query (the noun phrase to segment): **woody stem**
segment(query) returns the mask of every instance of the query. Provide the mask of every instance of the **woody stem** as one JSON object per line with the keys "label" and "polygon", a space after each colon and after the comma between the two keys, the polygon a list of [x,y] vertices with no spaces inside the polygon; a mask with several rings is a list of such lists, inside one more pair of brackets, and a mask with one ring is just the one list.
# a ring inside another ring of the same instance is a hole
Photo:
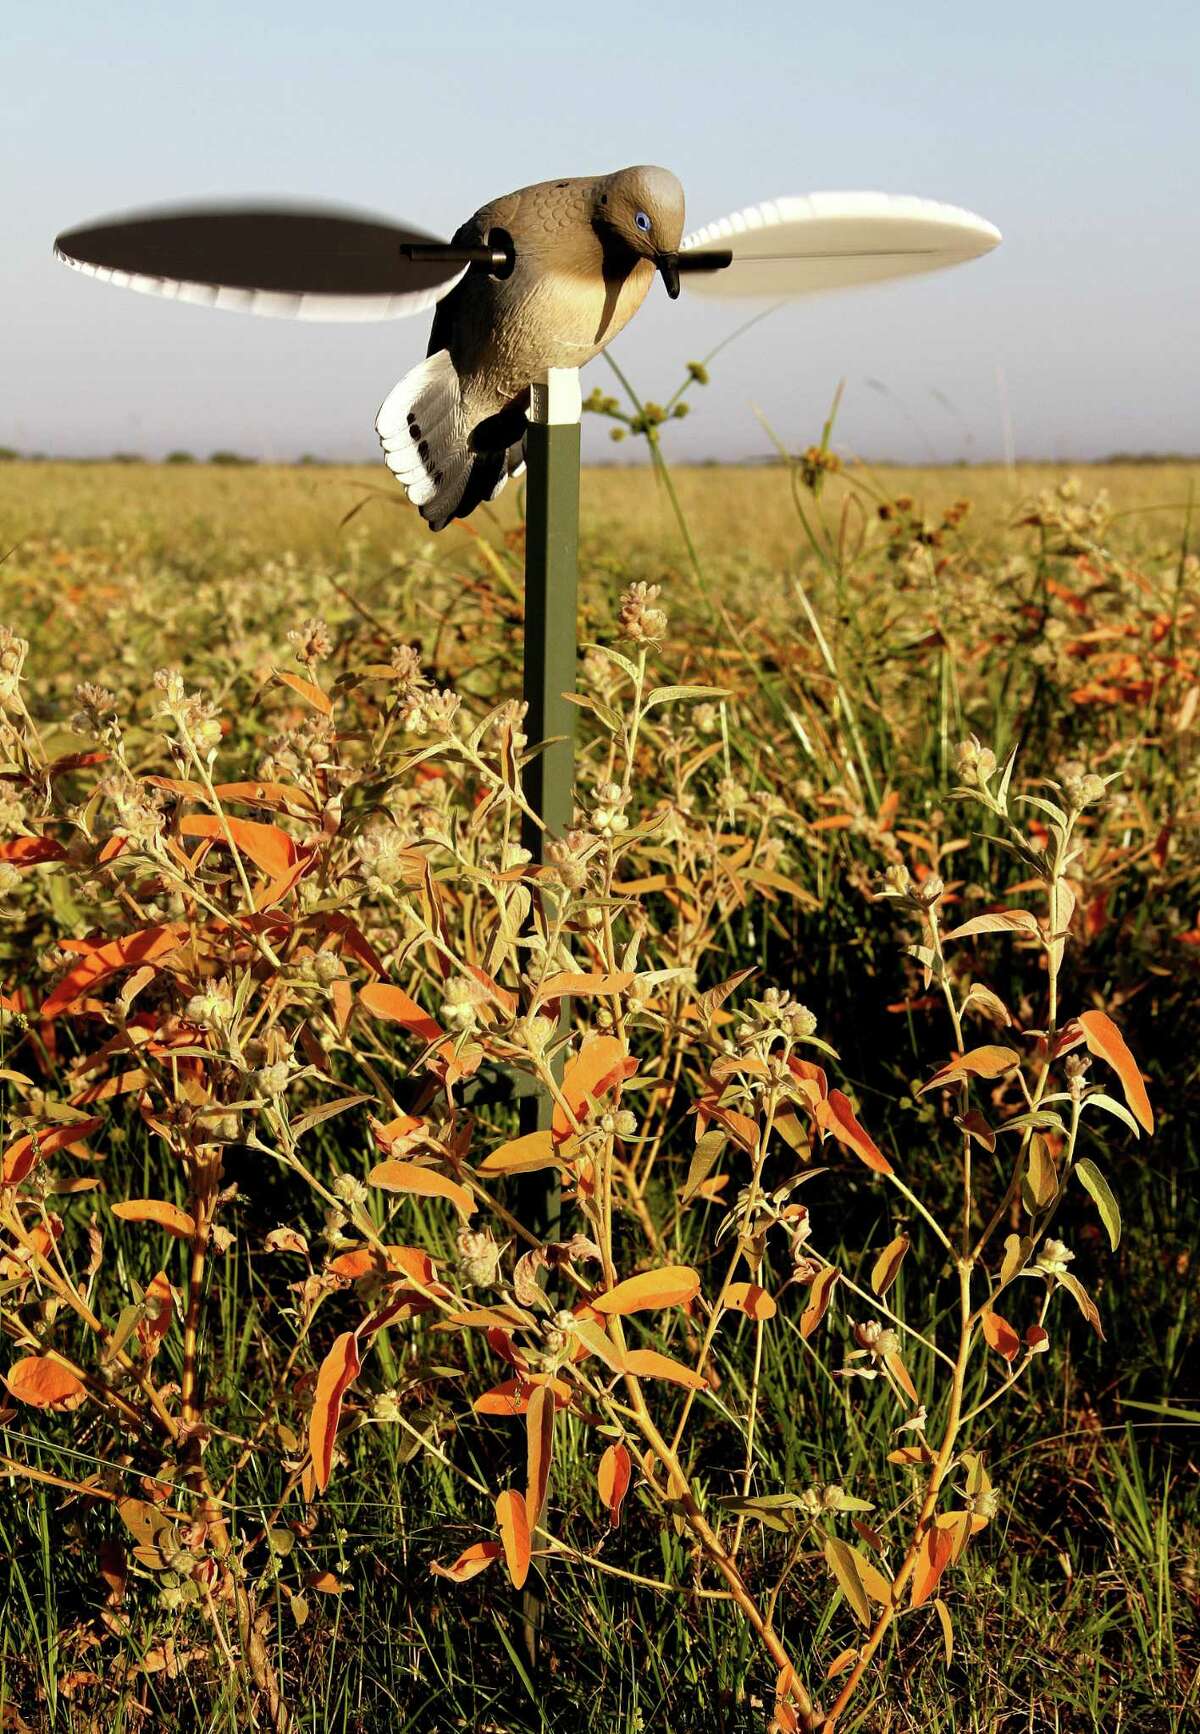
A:
{"label": "woody stem", "polygon": [[909,1547],[892,1584],[888,1603],[879,1616],[822,1728],[822,1734],[832,1734],[836,1726],[898,1611],[900,1598],[915,1568],[920,1549],[934,1516],[937,1501],[951,1463],[960,1427],[965,1379],[973,1335],[970,1295],[970,1263],[961,1259],[958,1264],[960,1287],[960,1340],[951,1386],[949,1409],[941,1442],[930,1473],[925,1495]]}

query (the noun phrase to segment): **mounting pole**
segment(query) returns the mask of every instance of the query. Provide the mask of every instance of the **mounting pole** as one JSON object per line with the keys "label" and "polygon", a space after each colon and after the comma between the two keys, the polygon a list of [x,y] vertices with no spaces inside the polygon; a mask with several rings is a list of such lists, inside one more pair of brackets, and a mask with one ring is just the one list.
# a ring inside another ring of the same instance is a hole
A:
{"label": "mounting pole", "polygon": [[[528,706],[525,729],[530,742],[553,740],[524,770],[524,791],[529,804],[545,823],[545,832],[526,819],[522,841],[537,863],[544,863],[546,840],[564,834],[572,819],[576,707],[562,695],[574,690],[576,679],[581,389],[577,370],[551,368],[544,381],[532,384],[527,435],[524,697]],[[557,1239],[560,1219],[560,1187],[553,1170],[528,1175],[521,1183],[520,1205],[523,1222],[541,1238]],[[544,1091],[520,1099],[522,1132],[549,1127],[553,1105]],[[565,1000],[561,1014],[565,1026],[568,1013]],[[544,908],[552,895],[542,891]]]}

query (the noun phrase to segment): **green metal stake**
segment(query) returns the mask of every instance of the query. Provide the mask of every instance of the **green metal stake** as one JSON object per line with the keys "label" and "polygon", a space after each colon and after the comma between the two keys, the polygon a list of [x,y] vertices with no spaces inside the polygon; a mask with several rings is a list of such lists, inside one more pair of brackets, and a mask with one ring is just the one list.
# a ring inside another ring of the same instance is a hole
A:
{"label": "green metal stake", "polygon": [[[524,697],[528,706],[525,729],[531,742],[553,741],[525,767],[524,786],[527,802],[545,823],[545,831],[526,819],[522,841],[537,863],[544,863],[547,839],[560,836],[569,828],[573,807],[575,708],[563,695],[574,690],[576,673],[581,392],[576,369],[549,369],[545,381],[532,386],[527,437]],[[558,1239],[561,1216],[560,1186],[553,1170],[524,1177],[518,1194],[521,1219],[541,1239]],[[521,1131],[545,1130],[551,1123],[552,1103],[544,1090],[520,1099]],[[552,918],[549,895],[543,891],[543,906]],[[568,1006],[563,1002],[562,1017],[565,1026]]]}

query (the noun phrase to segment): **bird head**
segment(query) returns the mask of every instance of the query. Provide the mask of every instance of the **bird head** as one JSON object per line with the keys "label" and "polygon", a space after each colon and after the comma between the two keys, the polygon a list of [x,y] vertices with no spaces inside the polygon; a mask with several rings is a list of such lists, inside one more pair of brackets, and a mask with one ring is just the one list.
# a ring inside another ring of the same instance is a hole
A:
{"label": "bird head", "polygon": [[681,184],[671,172],[660,167],[641,165],[620,170],[598,182],[593,220],[596,226],[622,241],[636,257],[651,260],[661,274],[671,299],[679,295],[678,252],[684,224],[684,196]]}

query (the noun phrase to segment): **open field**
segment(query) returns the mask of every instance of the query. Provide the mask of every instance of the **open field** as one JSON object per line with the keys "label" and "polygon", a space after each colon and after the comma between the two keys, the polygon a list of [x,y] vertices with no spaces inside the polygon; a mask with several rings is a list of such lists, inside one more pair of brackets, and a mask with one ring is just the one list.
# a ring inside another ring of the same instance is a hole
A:
{"label": "open field", "polygon": [[[593,469],[583,480],[581,641],[611,648],[581,657],[580,843],[548,899],[517,853],[519,720],[498,707],[521,690],[520,492],[433,539],[379,469],[0,463],[2,751],[0,906],[5,1186],[0,1196],[0,1368],[56,1356],[73,1381],[53,1403],[0,1396],[0,1729],[564,1730],[737,1734],[800,1714],[731,1590],[723,1556],[828,1714],[871,1632],[879,1644],[836,1728],[877,1734],[1183,1733],[1200,1725],[1197,1267],[1200,1073],[1200,567],[1190,503],[1200,466],[828,471],[813,459],[764,469],[675,471],[677,506],[650,470]],[[700,1294],[625,1321],[628,1340],[702,1372],[692,1385],[571,1359],[516,1263],[531,1192],[478,1166],[517,1135],[509,1076],[545,1064],[529,996],[569,965],[576,973],[571,1055],[613,1042],[638,1071],[573,1098],[556,1147],[569,1184],[562,1231],[595,1241],[547,1272],[555,1307],[661,1265],[699,1272]],[[523,1592],[498,1560],[460,1585],[429,1570],[498,1535],[494,1495],[527,1482],[527,1421],[473,1408],[523,1357],[563,1383],[540,1538]],[[972,1513],[917,1606],[907,1605],[934,1513]],[[1128,1070],[1071,1021],[1107,1013],[1146,1077],[1155,1133]],[[633,1477],[616,1527],[596,1494],[601,1453],[627,1440]],[[339,1406],[316,1374],[387,1300]],[[769,1319],[719,1302],[739,1243],[741,1274],[778,1301]],[[451,1328],[450,1311],[524,1306],[531,1325],[511,1329]],[[436,1176],[442,1191],[363,1183],[382,1156]],[[858,1618],[830,1539],[873,1568]],[[1010,1060],[923,1086],[956,1054],[983,1049]],[[998,757],[1020,748],[1008,802],[970,740]],[[1079,1164],[1106,1177],[1123,1219],[1115,1234]],[[879,1629],[884,1587],[906,1567],[902,1613]],[[484,1199],[465,1242],[454,1204],[463,1184]],[[1016,796],[1063,804],[1072,849],[1056,852],[1053,814]],[[899,1329],[899,1373],[863,1323]],[[721,1147],[703,1174],[692,1155],[703,1125]],[[656,1456],[637,1393],[677,1456]],[[158,1201],[148,1221],[111,1212],[134,1199]],[[664,589],[625,608],[620,597],[637,580]],[[380,1250],[404,1243],[410,1288]],[[727,1002],[701,996],[746,969]]]}

